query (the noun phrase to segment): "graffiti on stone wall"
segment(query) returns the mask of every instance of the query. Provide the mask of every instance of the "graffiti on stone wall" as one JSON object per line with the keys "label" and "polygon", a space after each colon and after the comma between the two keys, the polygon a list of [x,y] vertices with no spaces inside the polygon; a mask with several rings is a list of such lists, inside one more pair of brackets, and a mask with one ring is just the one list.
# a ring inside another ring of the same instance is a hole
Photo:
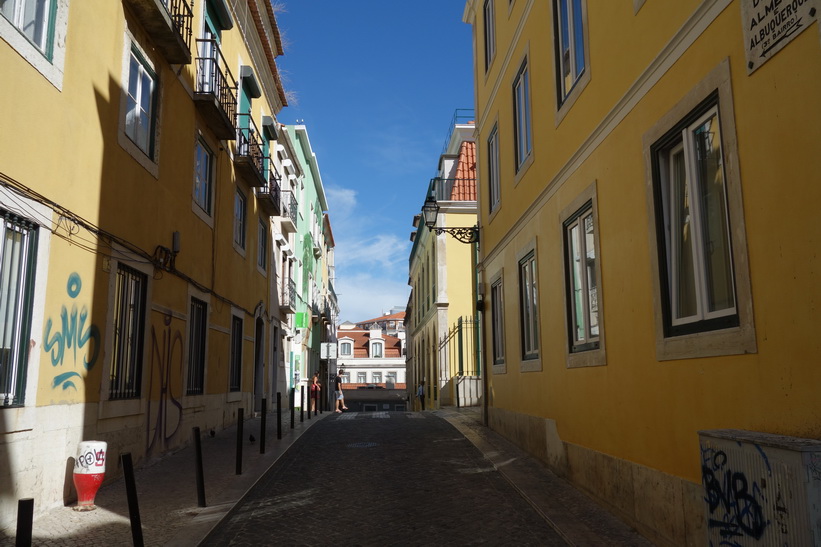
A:
{"label": "graffiti on stone wall", "polygon": [[172,384],[172,373],[176,372],[179,378],[183,378],[183,341],[181,331],[172,329],[172,318],[169,314],[163,317],[163,327],[158,330],[153,324],[151,331],[151,355],[148,393],[153,394],[156,381],[159,388],[159,397],[155,402],[149,398],[148,417],[146,424],[146,454],[156,448],[161,449],[167,447],[169,442],[179,430],[182,422],[183,409],[179,396],[174,396]]}
{"label": "graffiti on stone wall", "polygon": [[78,273],[74,272],[69,275],[66,289],[71,305],[71,310],[64,304],[61,309],[58,325],[52,317],[47,319],[45,326],[43,350],[50,354],[52,367],[64,367],[68,354],[73,364],[74,370],[60,372],[55,375],[52,381],[52,388],[65,390],[77,388],[75,380],[84,378],[77,370],[79,364],[87,371],[92,370],[100,354],[100,332],[98,327],[89,321],[89,308],[85,305],[78,307],[76,300],[82,289],[82,281]]}
{"label": "graffiti on stone wall", "polygon": [[[760,540],[770,522],[766,518],[763,509],[767,501],[762,485],[756,481],[749,479],[743,471],[735,469],[724,451],[702,445],[701,449],[702,459],[702,479],[709,516],[707,524],[710,529],[716,529],[722,539],[721,545],[730,546],[739,546],[745,544],[745,539]],[[769,470],[769,464],[764,453],[759,449],[765,464]]]}

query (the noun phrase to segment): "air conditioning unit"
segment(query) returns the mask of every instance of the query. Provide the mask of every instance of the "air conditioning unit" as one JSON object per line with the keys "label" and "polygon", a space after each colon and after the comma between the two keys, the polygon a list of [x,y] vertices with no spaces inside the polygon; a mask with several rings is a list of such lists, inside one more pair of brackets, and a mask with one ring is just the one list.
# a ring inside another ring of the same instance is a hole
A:
{"label": "air conditioning unit", "polygon": [[706,526],[709,545],[796,545],[821,547],[821,441],[742,430],[710,430],[699,432]]}

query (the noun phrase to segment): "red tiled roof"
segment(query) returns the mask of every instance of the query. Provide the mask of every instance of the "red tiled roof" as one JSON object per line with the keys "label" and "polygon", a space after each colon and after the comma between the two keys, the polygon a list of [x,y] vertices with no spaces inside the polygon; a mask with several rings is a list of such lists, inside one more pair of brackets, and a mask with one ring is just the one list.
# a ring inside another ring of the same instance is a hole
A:
{"label": "red tiled roof", "polygon": [[451,193],[450,199],[454,201],[476,201],[476,163],[475,142],[467,141],[463,141],[460,148],[454,183]]}
{"label": "red tiled roof", "polygon": [[356,322],[357,325],[369,325],[376,322],[383,321],[399,321],[404,320],[406,311],[402,311],[394,314],[385,315],[363,321]]}
{"label": "red tiled roof", "polygon": [[[339,339],[351,338],[353,345],[353,358],[369,358],[369,353],[370,331],[360,330],[339,331]],[[401,357],[401,339],[388,335],[381,335],[384,342],[384,358],[396,358]]]}
{"label": "red tiled roof", "polygon": [[[276,84],[279,97],[284,107],[288,105],[287,99],[281,79],[275,60],[276,52],[274,52],[271,46],[270,39],[265,30],[258,7],[254,0],[248,3],[252,17],[255,23],[256,29],[262,43],[268,65]],[[282,50],[281,34],[278,27],[273,9],[270,1],[266,0],[266,11],[274,32],[274,43],[280,53]]]}

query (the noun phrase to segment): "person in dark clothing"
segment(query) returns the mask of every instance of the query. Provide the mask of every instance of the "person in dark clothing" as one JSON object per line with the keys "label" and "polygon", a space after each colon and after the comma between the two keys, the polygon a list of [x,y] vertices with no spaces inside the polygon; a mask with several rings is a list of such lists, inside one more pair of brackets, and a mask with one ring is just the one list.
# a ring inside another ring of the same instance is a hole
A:
{"label": "person in dark clothing", "polygon": [[348,406],[345,406],[344,400],[344,396],[341,385],[343,381],[342,376],[344,372],[344,369],[339,369],[335,379],[335,394],[336,400],[335,407],[335,412],[340,413],[344,410],[348,410]]}

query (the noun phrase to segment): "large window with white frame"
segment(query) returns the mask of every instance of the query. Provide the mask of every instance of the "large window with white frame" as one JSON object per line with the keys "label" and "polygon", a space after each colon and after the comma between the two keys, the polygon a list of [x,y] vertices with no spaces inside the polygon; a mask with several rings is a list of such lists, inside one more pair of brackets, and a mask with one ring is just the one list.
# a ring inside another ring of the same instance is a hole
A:
{"label": "large window with white frame", "polygon": [[371,358],[382,358],[384,355],[384,346],[383,342],[379,341],[380,342],[371,342]]}
{"label": "large window with white frame", "polygon": [[188,372],[186,384],[186,395],[202,395],[204,391],[206,352],[207,314],[207,303],[193,297],[191,300],[189,317]]}
{"label": "large window with white frame", "polygon": [[570,351],[574,353],[599,348],[599,307],[597,255],[592,202],[587,202],[583,207],[564,222],[565,256],[565,269],[570,339]]}
{"label": "large window with white frame", "polygon": [[501,365],[505,363],[505,346],[504,313],[503,283],[502,276],[491,283],[491,336],[493,363],[495,365]]}
{"label": "large window with white frame", "polygon": [[757,351],[743,205],[729,61],[725,59],[686,94],[643,136],[647,177],[647,207],[653,229],[650,240],[652,265],[657,274],[653,279],[657,359],[662,360],[753,353]]}
{"label": "large window with white frame", "polygon": [[351,356],[353,352],[352,351],[352,343],[348,341],[344,341],[340,343],[340,355],[345,356]]}
{"label": "large window with white frame", "polygon": [[525,162],[530,156],[532,148],[531,135],[530,104],[529,75],[527,58],[525,59],[520,68],[513,83],[514,113],[514,129],[516,170],[517,172],[521,170]]}
{"label": "large window with white frame", "polygon": [[244,251],[246,247],[246,227],[247,205],[247,198],[238,188],[235,193],[234,212],[234,229],[233,244],[239,249]]}
{"label": "large window with white frame", "polygon": [[358,383],[362,384],[367,383],[367,373],[365,372],[357,372],[357,383]]}
{"label": "large window with white frame", "polygon": [[663,285],[665,290],[665,330],[671,335],[724,328],[738,325],[730,234],[730,221],[728,213],[721,128],[718,109],[713,101],[694,111],[657,142],[653,149],[656,178],[658,207],[661,212],[660,238],[663,260],[659,262],[664,271]]}
{"label": "large window with white frame", "polygon": [[523,360],[537,359],[539,355],[539,328],[538,305],[537,269],[535,250],[531,250],[518,264],[519,276],[519,290],[521,345],[521,356]]}
{"label": "large window with white frame", "polygon": [[29,339],[32,310],[37,241],[37,225],[6,211],[0,211],[4,217],[0,225],[0,407],[20,406],[24,404],[29,350]]}
{"label": "large window with white frame", "polygon": [[156,74],[144,56],[135,46],[131,50],[126,91],[125,132],[132,142],[138,146],[149,158],[154,159],[154,131],[156,124],[156,112],[157,78]]}
{"label": "large window with white frame", "polygon": [[113,352],[110,373],[110,382],[109,397],[113,400],[138,398],[141,394],[143,350],[144,344],[144,327],[146,308],[147,275],[124,264],[119,264],[115,282],[113,339]]}
{"label": "large window with white frame", "polygon": [[54,21],[56,13],[56,0],[0,0],[0,14],[4,17],[38,49],[51,60],[54,38]]}
{"label": "large window with white frame", "polygon": [[484,0],[483,11],[484,35],[484,44],[485,72],[489,69],[495,55],[495,39],[494,0]]}
{"label": "large window with white frame", "polygon": [[585,25],[584,0],[554,0],[554,33],[556,44],[557,90],[560,105],[564,102],[584,73],[587,65],[585,46]]}
{"label": "large window with white frame", "polygon": [[372,372],[372,383],[377,384],[382,383],[382,372]]}
{"label": "large window with white frame", "polygon": [[268,229],[264,220],[260,217],[258,225],[258,233],[257,242],[258,246],[257,253],[257,265],[261,270],[265,271],[267,270],[268,250]]}
{"label": "large window with white frame", "polygon": [[500,203],[501,197],[501,190],[499,158],[499,143],[498,126],[494,126],[487,140],[488,162],[489,210],[491,213],[497,209]]}
{"label": "large window with white frame", "polygon": [[195,202],[209,217],[212,213],[212,190],[213,178],[214,156],[210,148],[201,138],[197,138],[195,148],[195,162],[194,185],[193,193]]}

